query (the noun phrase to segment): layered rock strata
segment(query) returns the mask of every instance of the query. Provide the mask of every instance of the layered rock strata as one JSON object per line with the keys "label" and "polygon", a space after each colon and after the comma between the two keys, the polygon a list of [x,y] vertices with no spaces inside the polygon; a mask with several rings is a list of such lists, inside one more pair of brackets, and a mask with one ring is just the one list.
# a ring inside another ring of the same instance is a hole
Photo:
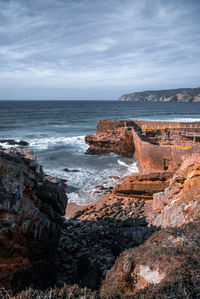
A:
{"label": "layered rock strata", "polygon": [[159,172],[167,171],[170,172],[174,171],[180,166],[184,159],[191,154],[190,150],[193,145],[200,142],[200,123],[186,123],[164,122],[138,121],[124,121],[100,120],[97,124],[96,134],[86,136],[86,142],[89,146],[87,153],[92,154],[107,154],[111,152],[127,156],[131,156],[138,162],[138,166],[140,173]]}
{"label": "layered rock strata", "polygon": [[145,213],[147,217],[149,222],[157,226],[165,227],[170,226],[179,226],[185,223],[196,220],[200,215],[200,146],[193,147],[193,154],[184,161],[180,167],[175,173],[170,181],[169,186],[162,192],[153,194],[153,200],[148,203],[148,208]]}
{"label": "layered rock strata", "polygon": [[52,285],[56,282],[57,266],[57,248],[63,222],[62,217],[65,213],[65,208],[67,203],[67,199],[62,182],[57,181],[45,176],[42,169],[38,164],[32,152],[28,150],[17,148],[18,149],[1,150],[0,153],[0,286],[9,289],[16,290],[31,286],[42,288]]}
{"label": "layered rock strata", "polygon": [[169,186],[170,178],[171,178],[173,174],[173,172],[157,172],[159,173],[153,172],[155,173],[141,174],[137,174],[126,177],[122,180],[120,184],[116,184],[114,187],[114,193],[117,194],[124,194],[128,195],[129,194],[132,196],[144,199],[152,199],[154,193],[162,191]]}
{"label": "layered rock strata", "polygon": [[[103,278],[100,297],[129,295],[135,298],[156,298],[160,296],[173,297],[198,298],[200,290],[199,255],[200,250],[199,237],[199,197],[200,191],[199,184],[200,170],[199,129],[199,123],[174,123],[131,121],[99,121],[97,127],[97,134],[86,138],[87,142],[90,146],[89,153],[104,153],[115,152],[137,158],[140,172],[124,179],[108,194],[95,203],[81,209],[74,214],[62,224],[61,215],[65,209],[66,198],[63,194],[63,183],[56,182],[53,178],[45,177],[41,169],[37,167],[31,154],[28,158],[21,149],[2,153],[2,194],[6,194],[2,202],[5,206],[1,210],[1,217],[4,221],[2,240],[3,247],[2,258],[6,257],[4,266],[7,271],[0,281],[7,287],[30,286],[30,282],[36,287],[40,286],[40,280],[43,286],[56,282],[62,289],[42,292],[35,291],[30,289],[27,295],[40,294],[52,296],[80,296],[99,298],[98,294],[82,288],[98,289]],[[13,199],[5,190],[10,190],[16,194]],[[12,264],[11,273],[10,277],[7,270]],[[46,246],[50,247],[50,253],[47,254]],[[36,272],[39,268],[40,274],[36,278]],[[14,222],[8,220],[14,218]]]}
{"label": "layered rock strata", "polygon": [[110,136],[114,130],[121,130],[120,125],[132,132],[134,146],[133,151],[133,156],[137,161],[140,172],[122,180],[120,184],[115,185],[112,196],[120,197],[124,201],[128,198],[133,203],[135,199],[144,203],[144,214],[150,226],[161,228],[182,226],[180,229],[172,228],[156,233],[142,246],[130,249],[122,253],[106,276],[101,288],[101,296],[115,296],[129,295],[135,298],[155,298],[162,294],[180,296],[191,298],[198,298],[199,290],[199,240],[200,191],[199,184],[200,173],[199,168],[200,146],[199,142],[200,132],[199,123],[186,124],[182,123],[160,123],[135,121],[127,126],[127,122],[119,122],[116,129],[112,125],[109,130],[109,121],[101,121],[97,127],[97,133],[94,138],[96,139],[103,134],[105,139],[107,129]]}
{"label": "layered rock strata", "polygon": [[108,130],[106,133],[99,131],[97,136],[93,135],[87,135],[85,140],[87,144],[91,145],[90,146],[86,153],[89,154],[107,154],[111,152],[113,152],[117,154],[120,154],[125,156],[132,157],[134,150],[134,146],[133,142],[132,133],[128,128],[123,127],[119,127],[118,129],[113,128],[113,130]]}

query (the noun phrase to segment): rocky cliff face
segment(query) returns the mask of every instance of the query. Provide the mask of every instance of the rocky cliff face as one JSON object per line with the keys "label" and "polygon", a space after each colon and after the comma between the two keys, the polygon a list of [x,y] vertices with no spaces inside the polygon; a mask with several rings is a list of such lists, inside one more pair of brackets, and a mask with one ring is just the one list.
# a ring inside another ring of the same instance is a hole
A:
{"label": "rocky cliff face", "polygon": [[0,287],[15,290],[22,289],[28,286],[43,288],[54,284],[56,280],[57,266],[57,250],[62,224],[62,217],[65,213],[65,209],[67,202],[66,194],[61,182],[52,182],[49,177],[45,177],[41,167],[37,163],[33,154],[30,150],[19,149],[0,150]]}
{"label": "rocky cliff face", "polygon": [[200,88],[182,88],[180,89],[160,90],[153,90],[140,92],[136,92],[128,94],[122,95],[119,99],[119,101],[143,102],[199,102],[200,100]]}
{"label": "rocky cliff face", "polygon": [[[122,253],[106,276],[101,288],[101,295],[105,296],[118,295],[134,295],[134,298],[158,298],[161,294],[167,298],[177,298],[181,296],[184,298],[199,298],[200,288],[200,283],[199,279],[200,275],[200,257],[199,253],[200,245],[199,239],[200,225],[200,145],[196,145],[191,150],[191,155],[183,161],[180,167],[173,173],[160,174],[152,173],[140,175],[136,175],[126,178],[121,185],[115,186],[115,193],[121,192],[132,196],[136,196],[140,193],[141,200],[145,200],[145,215],[151,227],[158,227],[162,229],[161,231],[156,233],[143,245],[139,247],[130,249]],[[168,187],[165,186],[164,191],[157,193],[156,188],[162,188],[167,183]],[[149,196],[145,196],[145,191],[151,191],[153,199]],[[145,187],[145,182],[150,185]]]}
{"label": "rocky cliff face", "polygon": [[[200,288],[200,254],[200,219],[200,143],[200,128],[198,123],[173,123],[133,121],[98,121],[96,135],[86,137],[91,153],[104,153],[113,152],[133,156],[137,159],[140,172],[122,180],[96,203],[83,207],[63,223],[61,217],[64,213],[67,199],[61,182],[46,176],[30,151],[20,149],[0,151],[0,285],[15,290],[29,286],[38,288],[56,284],[62,288],[43,292],[31,290],[22,292],[24,298],[36,298],[36,294],[57,298],[83,295],[87,298],[101,298],[99,294],[80,288],[87,287],[98,290],[102,280],[101,293],[102,297],[115,295],[120,296],[128,295],[140,298],[199,298]],[[77,283],[79,287],[72,285]]]}
{"label": "rocky cliff face", "polygon": [[184,159],[190,155],[190,150],[194,144],[200,142],[200,124],[196,122],[191,123],[167,122],[137,121],[139,120],[130,121],[100,120],[97,124],[96,134],[86,136],[86,142],[89,146],[87,153],[90,154],[107,154],[112,152],[126,156],[133,157],[137,162],[140,173],[162,172],[164,171],[173,172],[180,166]]}
{"label": "rocky cliff face", "polygon": [[179,226],[183,224],[188,222],[193,221],[199,217],[200,213],[200,146],[193,147],[193,154],[184,161],[180,167],[175,173],[170,181],[169,186],[162,192],[153,194],[153,200],[146,212],[146,215],[150,223],[156,226],[166,227],[169,226]]}
{"label": "rocky cliff face", "polygon": [[163,190],[168,187],[171,178],[173,174],[173,172],[152,172],[154,173],[142,174],[136,174],[126,177],[122,180],[120,184],[116,184],[114,187],[114,193],[122,196],[125,195],[129,195],[136,198],[144,199],[148,200],[153,198],[153,194]]}
{"label": "rocky cliff face", "polygon": [[[94,140],[100,140],[97,149],[101,147],[101,135],[106,139],[106,133],[109,141],[115,133],[121,131],[121,138],[126,129],[132,136],[131,144],[134,158],[138,163],[139,173],[125,178],[113,188],[111,199],[115,196],[123,202],[129,201],[133,204],[137,200],[144,203],[144,214],[151,228],[161,228],[160,232],[155,233],[145,244],[139,247],[130,249],[122,253],[106,276],[102,284],[101,291],[101,296],[130,295],[136,298],[158,298],[161,294],[167,298],[177,298],[181,296],[185,298],[198,298],[200,290],[199,253],[200,245],[199,241],[200,189],[200,137],[200,128],[199,123],[175,123],[132,121],[118,121],[99,121],[97,128],[97,134],[90,137],[89,145]],[[112,146],[107,151],[113,151]],[[114,145],[115,138],[111,141]]]}
{"label": "rocky cliff face", "polygon": [[131,157],[133,155],[134,149],[132,134],[131,129],[130,130],[126,127],[124,126],[124,122],[116,121],[98,121],[97,126],[97,134],[95,135],[87,135],[85,139],[86,143],[90,146],[88,150],[87,151],[88,154],[107,154],[111,152],[122,155]]}

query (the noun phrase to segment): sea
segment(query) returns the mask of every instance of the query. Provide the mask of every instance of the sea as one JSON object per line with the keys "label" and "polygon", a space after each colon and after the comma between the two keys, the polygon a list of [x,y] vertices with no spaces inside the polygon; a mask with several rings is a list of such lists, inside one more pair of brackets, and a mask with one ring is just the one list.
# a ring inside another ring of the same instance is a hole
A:
{"label": "sea", "polygon": [[[103,184],[105,190],[118,181],[118,177],[129,175],[138,171],[136,162],[132,158],[128,158],[111,153],[107,155],[85,155],[88,146],[85,142],[85,136],[88,134],[95,134],[96,130],[96,124],[99,119],[128,120],[178,121],[200,121],[200,103],[142,103],[111,101],[58,101],[0,101],[0,139],[11,139],[28,141],[29,145],[28,148],[33,150],[39,163],[43,166],[44,171],[48,174],[67,180],[67,185],[66,192],[70,202],[75,202],[82,205],[96,201],[101,193],[100,192],[98,186]],[[4,145],[4,147],[9,147],[9,145]]]}

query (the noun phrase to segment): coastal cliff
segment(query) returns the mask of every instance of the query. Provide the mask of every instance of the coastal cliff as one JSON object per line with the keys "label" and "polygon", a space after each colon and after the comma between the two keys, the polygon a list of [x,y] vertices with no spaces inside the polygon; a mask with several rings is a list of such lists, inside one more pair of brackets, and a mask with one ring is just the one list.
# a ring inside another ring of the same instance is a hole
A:
{"label": "coastal cliff", "polygon": [[152,90],[140,92],[136,92],[128,94],[122,95],[119,99],[119,101],[143,102],[199,102],[200,100],[200,88],[181,88],[179,89],[159,90]]}
{"label": "coastal cliff", "polygon": [[111,152],[131,157],[133,157],[137,162],[140,173],[144,173],[166,171],[174,171],[179,167],[184,159],[188,156],[193,145],[200,140],[200,123],[163,122],[143,121],[138,120],[130,121],[98,120],[96,134],[86,136],[86,142],[89,146],[87,153],[92,154],[107,154]]}
{"label": "coastal cliff", "polygon": [[[101,295],[134,295],[134,298],[155,298],[164,293],[168,299],[172,294],[174,299],[183,296],[183,298],[198,298],[199,294],[199,264],[200,258],[199,251],[200,245],[199,241],[200,223],[200,191],[199,184],[200,176],[199,169],[200,145],[196,145],[193,149],[193,154],[183,162],[179,169],[175,172],[164,191],[158,193],[154,192],[152,200],[146,199],[145,204],[148,208],[145,207],[145,215],[149,224],[161,228],[161,231],[156,233],[143,245],[139,247],[130,249],[122,253],[116,261],[114,265],[107,275],[101,286]],[[134,191],[131,196],[135,196]]]}
{"label": "coastal cliff", "polygon": [[[118,122],[116,127],[113,127],[113,121],[99,121],[95,140],[100,139],[96,151],[100,145],[102,136],[105,140],[107,131],[110,137],[112,131],[118,131],[127,130],[132,133],[133,156],[137,161],[140,172],[127,177],[114,186],[110,199],[116,198],[125,203],[127,200],[133,204],[137,200],[144,205],[144,210],[139,214],[149,223],[149,227],[162,229],[151,237],[143,245],[123,251],[115,262],[114,266],[108,272],[102,284],[100,292],[101,296],[134,296],[134,298],[156,298],[160,295],[168,297],[172,296],[188,298],[198,298],[199,290],[199,267],[199,237],[200,193],[199,182],[200,177],[199,166],[200,142],[199,143],[200,130],[199,123],[174,123],[137,121],[127,122]],[[121,139],[122,145],[125,140]]]}
{"label": "coastal cliff", "polygon": [[31,286],[38,288],[45,288],[56,283],[57,267],[57,250],[63,222],[62,217],[65,213],[65,208],[67,204],[67,199],[62,182],[46,176],[43,172],[42,168],[37,162],[31,150],[19,148],[12,148],[8,150],[0,150],[0,287],[16,291]]}
{"label": "coastal cliff", "polygon": [[[20,148],[0,151],[1,175],[1,199],[0,203],[1,223],[0,241],[2,245],[0,251],[1,264],[0,273],[0,295],[7,294],[5,289],[11,289],[14,294],[19,290],[25,289],[16,298],[60,298],[120,298],[124,296],[146,299],[162,297],[169,298],[199,298],[200,287],[200,242],[200,184],[200,123],[185,123],[99,120],[97,124],[97,134],[86,136],[86,141],[90,147],[86,154],[106,154],[113,152],[132,157],[137,161],[139,172],[123,178],[103,194],[97,202],[82,207],[77,205],[77,209],[70,214],[70,218],[63,220],[67,199],[62,181],[45,175],[35,159],[32,152]],[[53,289],[45,289],[55,285]]]}

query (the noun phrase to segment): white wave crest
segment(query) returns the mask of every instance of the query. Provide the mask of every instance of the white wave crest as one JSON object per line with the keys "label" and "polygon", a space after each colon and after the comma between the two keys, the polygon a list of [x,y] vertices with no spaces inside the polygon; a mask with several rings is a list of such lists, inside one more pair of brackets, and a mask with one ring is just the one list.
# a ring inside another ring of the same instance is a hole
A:
{"label": "white wave crest", "polygon": [[179,118],[175,118],[167,120],[167,122],[200,122],[200,118],[187,118],[183,117],[185,118],[177,117]]}
{"label": "white wave crest", "polygon": [[[19,144],[10,144],[6,142],[1,142],[1,138],[0,140],[0,146],[2,146],[4,150],[5,149],[14,148],[19,147]],[[19,139],[15,139],[16,142],[19,142],[21,140]]]}
{"label": "white wave crest", "polygon": [[88,146],[85,142],[85,136],[75,136],[71,137],[58,137],[40,138],[36,138],[31,140],[30,143],[30,147],[35,148],[33,149],[45,150],[50,149],[56,146],[68,145],[77,146],[78,144],[80,152],[81,151],[85,151],[88,147]]}
{"label": "white wave crest", "polygon": [[125,162],[120,160],[119,158],[118,160],[118,164],[124,167],[126,167],[126,171],[127,170],[124,174],[123,176],[129,175],[133,173],[137,173],[138,171],[137,163],[134,161],[133,163],[129,164],[125,163]]}
{"label": "white wave crest", "polygon": [[123,166],[128,168],[128,165],[124,162],[118,159],[118,163]]}

